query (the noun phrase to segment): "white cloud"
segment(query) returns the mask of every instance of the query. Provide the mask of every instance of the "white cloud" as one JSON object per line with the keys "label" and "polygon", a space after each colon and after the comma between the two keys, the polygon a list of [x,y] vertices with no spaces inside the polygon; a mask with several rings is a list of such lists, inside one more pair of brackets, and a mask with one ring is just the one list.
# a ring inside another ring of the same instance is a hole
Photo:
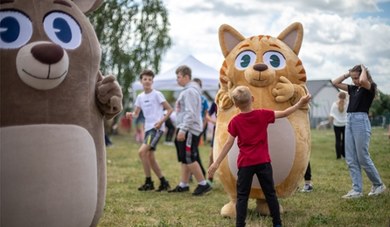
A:
{"label": "white cloud", "polygon": [[289,0],[276,1],[272,0],[248,0],[244,2],[237,0],[226,1],[220,0],[209,1],[205,0],[178,1],[173,0],[165,0],[171,24],[171,30],[170,34],[173,40],[173,46],[164,57],[162,71],[168,70],[190,54],[218,70],[223,60],[218,41],[218,28],[225,23],[231,25],[246,37],[261,34],[276,36],[291,23],[297,21],[301,22],[304,27],[304,38],[301,51],[299,55],[305,66],[309,79],[331,79],[345,72],[354,65],[363,63],[369,68],[373,77],[383,92],[390,94],[390,27],[389,12],[380,13],[389,9],[389,0],[376,1],[372,0],[322,0],[318,1],[306,0],[293,1]]}

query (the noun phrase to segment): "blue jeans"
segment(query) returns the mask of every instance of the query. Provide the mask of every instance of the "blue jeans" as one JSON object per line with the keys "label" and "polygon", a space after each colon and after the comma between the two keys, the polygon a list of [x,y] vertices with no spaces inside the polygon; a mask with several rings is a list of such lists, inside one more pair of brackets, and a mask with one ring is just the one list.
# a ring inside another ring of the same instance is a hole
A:
{"label": "blue jeans", "polygon": [[366,174],[374,186],[378,186],[382,185],[382,182],[378,172],[370,156],[369,151],[369,146],[371,134],[371,125],[367,113],[361,112],[357,112],[353,113],[347,113],[347,122],[345,130],[345,157],[349,170],[352,181],[352,186],[355,191],[359,192],[363,192],[362,185],[362,181],[361,166],[366,173]]}

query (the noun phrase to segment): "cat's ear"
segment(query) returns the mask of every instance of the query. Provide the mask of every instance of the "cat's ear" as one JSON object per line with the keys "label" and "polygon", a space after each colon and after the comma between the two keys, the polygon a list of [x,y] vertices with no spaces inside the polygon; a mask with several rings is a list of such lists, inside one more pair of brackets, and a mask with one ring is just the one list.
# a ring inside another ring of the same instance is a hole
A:
{"label": "cat's ear", "polygon": [[234,47],[239,43],[245,39],[241,34],[232,27],[226,24],[224,24],[220,26],[219,31],[219,41],[222,52],[225,58],[228,54],[229,54]]}
{"label": "cat's ear", "polygon": [[303,27],[301,23],[297,22],[296,22],[288,26],[282,33],[281,32],[277,38],[287,44],[293,51],[296,55],[298,55],[300,50],[303,39]]}

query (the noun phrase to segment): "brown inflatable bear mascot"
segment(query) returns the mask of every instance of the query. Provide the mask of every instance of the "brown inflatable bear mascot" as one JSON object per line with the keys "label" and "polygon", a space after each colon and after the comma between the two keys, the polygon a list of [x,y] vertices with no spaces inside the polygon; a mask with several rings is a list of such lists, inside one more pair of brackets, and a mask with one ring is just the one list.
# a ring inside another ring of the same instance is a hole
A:
{"label": "brown inflatable bear mascot", "polygon": [[102,214],[105,199],[106,177],[103,119],[113,117],[122,110],[122,95],[120,87],[113,76],[103,77],[99,71],[101,52],[94,30],[84,13],[95,10],[102,2],[94,0],[75,1],[65,0],[0,0],[0,56],[1,70],[0,78],[1,94],[0,98],[1,178],[1,226],[7,227],[18,226],[65,226],[96,226]]}
{"label": "brown inflatable bear mascot", "polygon": [[[275,110],[283,110],[293,105],[303,96],[307,94],[306,83],[306,74],[302,63],[297,56],[301,47],[303,35],[303,29],[301,23],[293,23],[282,32],[277,38],[267,35],[260,35],[247,38],[228,25],[221,25],[219,32],[219,41],[225,60],[220,71],[220,83],[221,87],[215,100],[219,108],[216,127],[216,143],[214,143],[214,158],[217,158],[228,136],[227,127],[232,117],[240,111],[234,107],[229,93],[236,87],[242,85],[249,87],[254,98],[253,108],[265,108]],[[278,197],[285,197],[291,195],[297,188],[299,183],[302,179],[307,166],[310,153],[310,129],[307,106],[295,112],[286,118],[278,119],[268,127],[268,141],[273,170],[273,176],[276,190]],[[219,170],[220,179],[231,201],[223,207],[220,213],[224,216],[235,217],[237,166],[238,147],[235,142],[227,157],[221,164]],[[258,180],[254,176],[250,197],[257,200],[257,210],[262,214],[269,214],[268,208]]]}

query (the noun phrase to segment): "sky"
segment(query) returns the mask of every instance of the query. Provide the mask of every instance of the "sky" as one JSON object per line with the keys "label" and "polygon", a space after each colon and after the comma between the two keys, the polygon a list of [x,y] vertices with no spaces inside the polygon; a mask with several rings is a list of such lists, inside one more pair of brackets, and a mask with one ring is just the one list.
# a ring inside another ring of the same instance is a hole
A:
{"label": "sky", "polygon": [[187,1],[169,0],[163,0],[169,14],[170,26],[170,35],[173,43],[170,49],[164,54],[160,72],[162,73],[174,67],[189,55],[193,55],[197,59],[219,71],[221,65],[224,59],[219,45],[218,30],[222,24],[227,24],[233,27],[245,37],[257,35],[270,35],[276,37],[287,27],[294,22],[301,22],[305,31],[302,46],[298,56],[303,62],[307,75],[308,80],[327,79],[333,79],[345,73],[356,64],[364,64],[370,72],[379,89],[386,94],[390,94],[390,0],[272,0],[191,0]]}

